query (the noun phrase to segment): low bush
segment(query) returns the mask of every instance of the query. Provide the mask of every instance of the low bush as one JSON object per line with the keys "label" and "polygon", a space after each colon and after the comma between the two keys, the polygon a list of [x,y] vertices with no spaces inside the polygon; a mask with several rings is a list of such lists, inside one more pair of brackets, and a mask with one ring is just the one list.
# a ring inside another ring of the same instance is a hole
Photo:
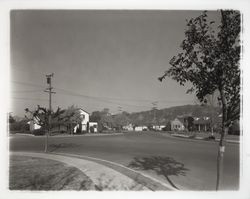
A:
{"label": "low bush", "polygon": [[191,139],[194,139],[196,136],[196,134],[192,134],[188,137]]}
{"label": "low bush", "polygon": [[46,135],[45,134],[45,130],[41,128],[42,129],[36,129],[31,132],[36,136]]}
{"label": "low bush", "polygon": [[92,126],[90,126],[90,132],[93,133],[94,133],[94,127]]}
{"label": "low bush", "polygon": [[203,139],[206,140],[215,140],[215,136],[211,136],[213,135],[209,136]]}
{"label": "low bush", "polygon": [[29,129],[29,124],[28,126],[27,121],[24,120],[22,121],[11,123],[9,125],[9,130],[12,131],[28,131]]}

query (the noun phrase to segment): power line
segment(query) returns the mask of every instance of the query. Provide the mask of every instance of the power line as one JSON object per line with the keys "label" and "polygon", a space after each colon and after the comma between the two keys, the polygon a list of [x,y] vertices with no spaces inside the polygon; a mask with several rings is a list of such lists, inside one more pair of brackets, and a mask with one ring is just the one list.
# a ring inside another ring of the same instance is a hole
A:
{"label": "power line", "polygon": [[[130,106],[139,107],[144,107],[149,108],[153,107],[149,105],[141,105],[129,104],[118,102],[116,101],[127,101],[144,102],[148,102],[152,104],[153,101],[153,103],[155,102],[154,100],[146,99],[139,99],[123,98],[119,98],[103,97],[99,97],[95,96],[85,95],[67,90],[61,88],[55,87],[55,89],[62,92],[58,92],[58,94],[69,95],[78,97],[82,97],[95,100],[104,102],[108,103],[112,103],[118,105]],[[43,88],[43,86],[36,84],[24,82],[18,81],[11,81],[14,83],[19,84],[36,87]],[[173,100],[157,100],[157,102],[162,103],[175,103],[186,102],[190,102],[190,100],[183,100],[179,101]],[[62,93],[63,91],[65,93]]]}
{"label": "power line", "polygon": [[43,90],[22,90],[18,91],[16,90],[11,92],[16,93],[29,93],[36,92],[40,92]]}
{"label": "power line", "polygon": [[10,82],[16,83],[14,84],[19,84],[23,85],[36,87],[43,88],[45,87],[37,84],[36,84],[25,82],[13,80]]}
{"label": "power line", "polygon": [[62,93],[58,92],[58,94],[64,95],[68,95],[78,97],[88,98],[89,99],[103,102],[107,103],[112,104],[123,106],[130,106],[139,107],[150,108],[149,106],[141,105],[129,104],[117,102],[112,101],[108,100],[107,100],[104,98],[97,97],[84,95],[78,93],[74,93],[70,92],[67,91],[66,93]]}
{"label": "power line", "polygon": [[28,100],[41,101],[49,101],[47,99],[33,98],[24,98],[16,97],[12,97],[12,99],[21,100]]}

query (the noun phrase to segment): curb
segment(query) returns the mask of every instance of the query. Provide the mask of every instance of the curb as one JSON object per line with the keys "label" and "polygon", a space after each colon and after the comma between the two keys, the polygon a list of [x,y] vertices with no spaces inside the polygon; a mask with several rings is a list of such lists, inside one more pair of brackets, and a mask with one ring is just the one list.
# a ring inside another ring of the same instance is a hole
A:
{"label": "curb", "polygon": [[12,137],[16,135],[21,136],[30,136],[35,137],[35,135],[31,134],[27,134],[17,133],[15,134],[8,134],[8,137]]}
{"label": "curb", "polygon": [[[189,136],[185,135],[180,135],[176,134],[174,135],[175,134],[171,135],[172,137],[183,138],[189,139],[192,140],[199,140],[204,141],[208,141],[210,140],[205,140],[205,138],[201,137],[190,138]],[[231,143],[238,144],[241,142],[237,140],[224,140],[228,143]],[[214,141],[219,142],[220,140],[219,139],[215,139]]]}
{"label": "curb", "polygon": [[119,133],[109,134],[98,134],[92,133],[94,134],[90,133],[92,134],[83,134],[77,135],[79,134],[75,135],[59,135],[49,136],[52,137],[88,137],[103,136],[112,136],[119,135],[123,135],[123,133]]}
{"label": "curb", "polygon": [[153,191],[159,190],[163,191],[164,190],[173,191],[177,191],[179,190],[175,188],[170,185],[163,182],[150,176],[140,172],[132,169],[121,164],[106,160],[98,158],[96,158],[88,156],[72,154],[64,153],[51,153],[51,154],[68,156],[69,157],[74,157],[76,158],[89,160],[101,164],[117,171],[118,172],[119,172],[134,180],[140,184],[142,184],[148,188]]}
{"label": "curb", "polygon": [[[119,133],[107,134],[98,134],[92,133],[94,134],[82,134],[78,135],[80,134],[72,135],[51,135],[48,137],[54,137],[52,138],[56,137],[54,138],[59,137],[88,137],[103,136],[110,136],[123,135],[123,133]],[[42,135],[36,136],[32,134],[14,134],[12,135],[8,135],[10,138],[16,135],[25,136],[37,137],[37,138],[41,137],[45,137],[45,135]]]}

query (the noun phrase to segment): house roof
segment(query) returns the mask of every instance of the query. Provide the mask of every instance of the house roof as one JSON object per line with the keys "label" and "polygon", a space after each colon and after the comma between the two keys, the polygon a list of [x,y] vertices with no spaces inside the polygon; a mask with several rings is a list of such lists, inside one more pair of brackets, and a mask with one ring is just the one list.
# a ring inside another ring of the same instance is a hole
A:
{"label": "house roof", "polygon": [[211,123],[211,119],[210,118],[206,119],[202,118],[198,118],[196,121],[195,119],[193,123],[196,124],[207,124]]}
{"label": "house roof", "polygon": [[184,124],[184,118],[182,117],[177,117],[178,120],[183,124]]}
{"label": "house roof", "polygon": [[86,113],[90,115],[90,113],[85,110],[81,108],[78,109],[81,110]]}
{"label": "house roof", "polygon": [[183,124],[184,124],[184,119],[178,118],[179,117],[175,118],[175,119],[171,121],[171,123],[175,121],[179,122]]}

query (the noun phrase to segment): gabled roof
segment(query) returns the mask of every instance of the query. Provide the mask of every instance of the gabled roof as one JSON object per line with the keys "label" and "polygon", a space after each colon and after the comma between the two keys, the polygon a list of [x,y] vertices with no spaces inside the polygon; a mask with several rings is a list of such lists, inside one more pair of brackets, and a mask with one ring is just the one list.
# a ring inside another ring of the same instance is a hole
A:
{"label": "gabled roof", "polygon": [[170,122],[177,121],[181,123],[184,124],[184,119],[182,119],[178,117],[176,118]]}
{"label": "gabled roof", "polygon": [[184,124],[184,118],[182,117],[177,117],[178,120],[183,124]]}
{"label": "gabled roof", "polygon": [[207,124],[211,123],[211,119],[209,117],[208,119],[202,118],[198,118],[196,121],[195,119],[193,123],[196,124]]}
{"label": "gabled roof", "polygon": [[77,109],[80,110],[90,115],[90,113],[81,108]]}

